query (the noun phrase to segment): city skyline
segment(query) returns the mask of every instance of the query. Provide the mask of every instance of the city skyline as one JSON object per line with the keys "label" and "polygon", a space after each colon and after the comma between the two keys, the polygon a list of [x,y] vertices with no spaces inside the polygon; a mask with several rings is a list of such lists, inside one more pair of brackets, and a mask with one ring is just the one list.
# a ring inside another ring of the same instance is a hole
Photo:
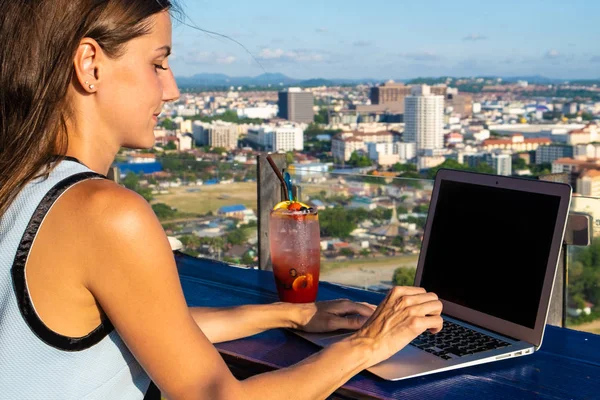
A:
{"label": "city skyline", "polygon": [[355,1],[320,2],[309,0],[282,8],[280,3],[270,0],[249,3],[238,0],[231,0],[226,9],[217,3],[202,1],[183,3],[184,12],[199,27],[228,36],[244,45],[253,56],[232,41],[204,34],[175,22],[173,36],[174,53],[171,63],[176,76],[184,77],[200,73],[221,73],[233,76],[255,76],[264,73],[281,73],[299,79],[321,78],[364,79],[408,79],[420,76],[502,76],[541,75],[558,79],[600,79],[600,52],[592,40],[600,34],[600,29],[592,18],[600,12],[600,4],[591,0],[582,0],[570,3],[552,1],[504,2],[501,7],[468,0],[457,3],[436,2],[435,6],[412,3],[410,7],[390,1],[380,1],[367,7]]}

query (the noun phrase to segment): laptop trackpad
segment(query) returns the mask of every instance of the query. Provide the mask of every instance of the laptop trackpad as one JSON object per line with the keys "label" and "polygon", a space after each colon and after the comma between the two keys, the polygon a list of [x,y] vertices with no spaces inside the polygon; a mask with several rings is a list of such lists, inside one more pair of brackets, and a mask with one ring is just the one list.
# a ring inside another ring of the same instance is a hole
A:
{"label": "laptop trackpad", "polygon": [[[388,359],[377,365],[388,364],[400,365],[405,364],[409,365],[420,364],[442,364],[443,360],[411,345],[408,345]],[[326,347],[334,343],[341,341],[351,335],[353,333],[347,333],[324,338],[320,338],[317,342],[324,347]]]}
{"label": "laptop trackpad", "polygon": [[446,362],[442,359],[410,345],[408,345],[388,359],[368,369],[369,371],[386,379],[393,380],[402,379],[403,377],[418,374],[445,366]]}

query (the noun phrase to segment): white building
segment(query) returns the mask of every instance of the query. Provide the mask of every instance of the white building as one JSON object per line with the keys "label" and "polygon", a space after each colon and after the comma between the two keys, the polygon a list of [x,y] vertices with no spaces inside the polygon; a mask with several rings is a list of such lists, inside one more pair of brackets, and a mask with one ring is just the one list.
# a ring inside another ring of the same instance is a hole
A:
{"label": "white building", "polygon": [[152,163],[156,162],[156,155],[152,154],[138,153],[137,154],[133,154],[128,156],[127,159],[128,163],[133,164],[139,164]]}
{"label": "white building", "polygon": [[597,198],[600,197],[600,171],[596,170],[586,170],[581,174],[577,180],[576,185],[576,190],[580,195],[585,196]]}
{"label": "white building", "polygon": [[304,147],[304,130],[298,127],[291,125],[284,125],[275,128],[272,137],[271,150],[276,152],[281,151],[287,152],[290,151],[303,151]]}
{"label": "white building", "polygon": [[183,117],[190,117],[194,116],[198,114],[198,111],[195,105],[178,105],[176,109],[177,115]]}
{"label": "white building", "polygon": [[241,108],[237,110],[238,117],[242,118],[259,119],[271,119],[276,117],[278,113],[278,108],[275,104],[262,107],[253,107]]}
{"label": "white building", "polygon": [[433,155],[429,156],[430,155],[426,156],[418,156],[417,159],[417,167],[419,170],[423,170],[430,169],[442,164],[446,159],[444,156],[437,155]]}
{"label": "white building", "polygon": [[591,144],[581,144],[574,146],[573,153],[574,158],[583,159],[600,159],[600,144],[596,143]]}
{"label": "white building", "polygon": [[397,153],[401,162],[405,162],[414,159],[416,156],[416,144],[414,143],[394,142],[394,152]]}
{"label": "white building", "polygon": [[215,121],[211,123],[206,123],[195,121],[193,125],[193,135],[197,145],[201,146],[220,147],[228,149],[235,149],[238,145],[239,134],[237,125],[221,121]]}
{"label": "white building", "polygon": [[193,131],[193,121],[191,120],[182,120],[179,124],[181,132],[184,133],[192,133]]}
{"label": "white building", "polygon": [[183,134],[179,134],[177,135],[178,139],[178,150],[181,151],[191,150],[193,148],[193,144],[194,140],[193,135],[189,133],[185,133]]}
{"label": "white building", "polygon": [[369,158],[375,162],[380,165],[387,166],[395,164],[399,162],[400,158],[398,153],[393,151],[395,150],[395,143],[391,143],[367,143],[367,147]]}
{"label": "white building", "polygon": [[568,133],[567,138],[567,144],[572,145],[585,144],[592,143],[597,141],[600,135],[600,130],[596,124],[590,123],[583,127],[584,128],[574,130]]}
{"label": "white building", "polygon": [[264,125],[257,127],[249,127],[246,138],[267,151],[285,151],[302,151],[304,148],[304,131],[301,126],[290,124],[286,124],[273,127],[268,125]]}
{"label": "white building", "polygon": [[490,138],[490,131],[486,129],[482,129],[482,130],[473,133],[473,135],[474,139],[481,142]]}
{"label": "white building", "polygon": [[494,169],[496,174],[501,175],[508,176],[512,175],[512,155],[505,153],[492,153],[491,156],[491,165]]}
{"label": "white building", "polygon": [[404,119],[405,123],[404,142],[416,142],[417,151],[428,149],[441,149],[444,145],[443,129],[444,125],[444,97],[431,94],[430,86],[425,85],[417,86],[412,89],[412,95],[405,98],[405,110]]}
{"label": "white building", "polygon": [[269,126],[265,125],[263,126],[253,127],[249,127],[247,134],[246,139],[250,141],[256,145],[268,151],[271,148],[272,144],[273,128]]}
{"label": "white building", "polygon": [[292,164],[288,167],[288,171],[301,179],[305,177],[310,177],[319,176],[327,173],[331,164],[327,163],[309,163],[307,164]]}
{"label": "white building", "polygon": [[332,154],[335,159],[347,161],[349,160],[353,152],[368,154],[368,143],[385,143],[392,144],[399,141],[399,134],[390,131],[368,132],[351,131],[353,132],[345,132],[337,134],[332,140]]}

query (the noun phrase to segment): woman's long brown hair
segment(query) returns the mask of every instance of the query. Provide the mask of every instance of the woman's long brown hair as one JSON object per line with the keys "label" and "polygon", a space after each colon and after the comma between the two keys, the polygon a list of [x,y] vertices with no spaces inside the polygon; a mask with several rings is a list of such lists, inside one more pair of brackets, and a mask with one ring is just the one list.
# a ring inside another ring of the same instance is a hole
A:
{"label": "woman's long brown hair", "polygon": [[67,121],[72,118],[72,111],[67,100],[68,89],[72,82],[74,72],[73,61],[81,40],[86,37],[96,40],[107,55],[113,58],[121,57],[126,42],[148,33],[151,28],[149,17],[173,6],[171,0],[0,0],[0,218],[24,186],[32,180],[49,172],[55,165],[55,155],[65,155],[67,148]]}

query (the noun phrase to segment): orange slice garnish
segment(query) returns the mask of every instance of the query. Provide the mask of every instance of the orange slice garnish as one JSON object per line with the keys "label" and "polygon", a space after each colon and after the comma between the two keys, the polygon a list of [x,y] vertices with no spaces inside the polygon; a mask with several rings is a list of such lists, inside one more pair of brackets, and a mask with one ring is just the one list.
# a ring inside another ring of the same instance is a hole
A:
{"label": "orange slice garnish", "polygon": [[290,210],[291,211],[297,211],[301,208],[303,207],[310,208],[309,206],[304,203],[295,201],[283,201],[279,203],[273,208],[273,210],[286,209]]}
{"label": "orange slice garnish", "polygon": [[296,278],[293,283],[292,287],[294,291],[299,291],[305,289],[310,289],[313,285],[313,278],[312,274],[306,274],[308,275],[303,275]]}

